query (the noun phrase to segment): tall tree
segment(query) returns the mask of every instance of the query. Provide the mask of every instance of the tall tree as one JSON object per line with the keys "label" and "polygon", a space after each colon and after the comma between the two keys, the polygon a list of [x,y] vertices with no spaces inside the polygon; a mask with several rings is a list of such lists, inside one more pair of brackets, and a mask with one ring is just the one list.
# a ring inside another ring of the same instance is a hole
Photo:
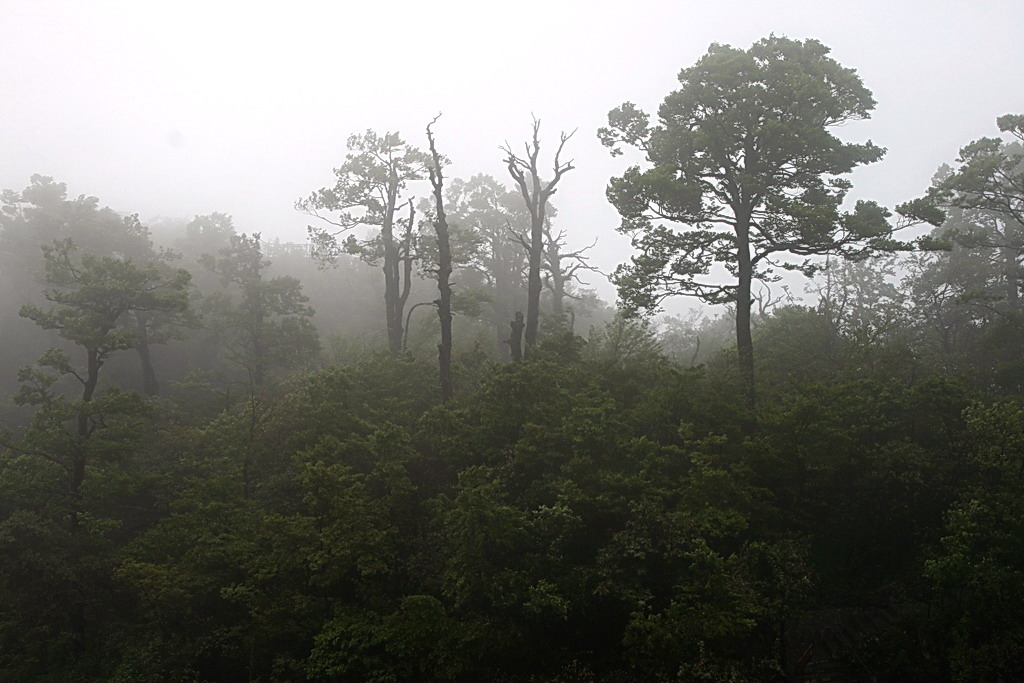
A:
{"label": "tall tree", "polygon": [[[136,309],[128,312],[123,321],[124,325],[134,331],[134,347],[139,357],[142,380],[143,393],[150,397],[159,395],[160,386],[152,359],[152,346],[183,338],[185,328],[195,328],[200,324],[191,306],[182,309],[156,310]],[[141,224],[137,214],[133,214],[124,218],[124,231],[126,240],[121,253],[134,261],[152,264],[163,271],[166,277],[171,277],[174,271],[171,263],[179,259],[181,254],[165,249],[157,249],[152,242],[149,229]]]}
{"label": "tall tree", "polygon": [[[357,253],[372,264],[382,260],[385,283],[384,295],[389,349],[393,355],[401,354],[404,309],[410,292],[413,266],[413,203],[407,199],[410,214],[406,223],[397,214],[406,201],[401,196],[408,182],[423,179],[428,158],[423,152],[406,144],[397,133],[389,132],[381,136],[369,129],[365,134],[351,136],[348,141],[348,153],[343,164],[334,170],[336,181],[333,187],[320,189],[296,203],[296,208],[327,223],[330,227],[308,227],[316,255],[324,263],[333,263],[343,253]],[[339,243],[339,236],[360,226],[374,226],[379,228],[378,234],[361,243],[352,234]],[[336,214],[332,218],[324,212]]]}
{"label": "tall tree", "polygon": [[442,170],[444,161],[437,151],[431,126],[438,120],[440,113],[426,128],[431,158],[428,168],[429,178],[433,189],[435,213],[433,223],[435,229],[438,252],[438,265],[437,272],[439,295],[437,308],[441,329],[441,340],[438,346],[439,356],[439,365],[442,400],[446,402],[452,397],[451,363],[452,343],[452,323],[451,286],[449,281],[452,271],[452,257],[447,219],[444,206],[444,179]]}
{"label": "tall tree", "polygon": [[517,307],[525,298],[524,276],[527,270],[526,254],[516,241],[519,234],[525,234],[529,228],[530,218],[518,192],[508,189],[491,176],[477,175],[468,180],[454,179],[447,184],[448,215],[455,230],[471,232],[461,240],[467,243],[475,242],[476,247],[462,259],[456,259],[456,268],[471,271],[490,291],[492,315],[491,321],[494,326],[496,346],[504,361],[512,360],[509,324]]}
{"label": "tall tree", "polygon": [[[600,129],[599,138],[616,156],[624,143],[644,151],[650,166],[646,171],[635,165],[609,183],[608,196],[624,218],[620,229],[640,252],[617,270],[616,279],[623,302],[631,309],[656,309],[664,298],[681,293],[713,303],[733,302],[736,307],[736,338],[748,409],[755,407],[754,359],[751,332],[752,280],[771,280],[773,269],[780,266],[812,273],[816,264],[807,257],[834,253],[859,258],[877,249],[894,247],[887,211],[873,202],[858,201],[852,214],[839,209],[852,184],[839,176],[882,157],[884,150],[872,144],[843,143],[829,129],[849,121],[867,118],[876,103],[855,72],[828,57],[829,49],[816,40],[798,41],[771,36],[744,50],[716,44],[693,66],[679,72],[680,89],[667,96],[659,109],[659,125],[651,125],[647,115],[628,102],[609,113],[609,127]],[[733,280],[724,282],[711,271],[716,264],[723,265]],[[776,260],[786,254],[805,258],[798,264]],[[672,223],[686,226],[679,231],[668,226]]]}
{"label": "tall tree", "polygon": [[[25,367],[17,374],[21,386],[14,399],[17,404],[35,406],[36,412],[19,440],[13,443],[5,429],[0,435],[0,444],[6,452],[2,469],[8,476],[11,464],[20,458],[41,465],[31,486],[47,493],[40,514],[25,510],[3,515],[1,536],[9,540],[29,529],[38,530],[9,544],[2,553],[6,557],[0,582],[7,585],[17,576],[19,587],[47,596],[43,602],[33,596],[32,609],[51,613],[45,628],[48,649],[69,654],[77,674],[82,671],[91,613],[102,613],[106,593],[102,576],[109,576],[109,540],[101,528],[111,523],[94,503],[108,492],[109,479],[94,487],[84,486],[90,472],[129,458],[138,446],[139,417],[148,410],[136,393],[100,386],[101,370],[112,353],[131,348],[138,339],[120,324],[123,317],[139,311],[183,312],[188,306],[188,271],[169,271],[156,263],[137,263],[128,258],[80,253],[68,237],[43,247],[49,307],[25,304],[20,313],[45,329],[53,330],[84,352],[85,367],[75,364],[65,351],[54,348],[44,353],[34,366]],[[60,380],[76,380],[82,390],[77,398],[64,394]],[[59,657],[48,656],[45,677],[60,669]],[[10,480],[5,476],[3,499],[11,493]],[[24,639],[11,650],[23,656]],[[4,642],[13,645],[9,626],[4,632]],[[15,673],[14,678],[37,678],[24,673]],[[61,679],[78,677],[56,672]],[[24,630],[31,620],[19,625],[18,631]]]}
{"label": "tall tree", "polygon": [[51,245],[55,240],[72,239],[77,248],[85,252],[96,254],[122,253],[137,258],[137,254],[149,243],[148,232],[108,207],[100,207],[99,198],[83,195],[69,199],[66,185],[46,176],[32,175],[30,185],[20,192],[5,190],[0,194],[0,252],[4,273],[11,275],[11,285],[35,293],[35,271],[44,269],[39,245]]}
{"label": "tall tree", "polygon": [[46,176],[32,175],[29,186],[19,192],[7,190],[0,193],[0,340],[5,356],[16,368],[38,357],[38,344],[32,335],[20,335],[17,319],[20,306],[29,301],[43,306],[45,302],[38,285],[46,264],[39,245],[52,245],[55,240],[72,239],[78,250],[93,254],[118,254],[131,258],[135,264],[147,263],[153,255],[147,231],[135,222],[100,204],[98,198],[84,195],[69,197],[66,185]]}
{"label": "tall tree", "polygon": [[87,362],[84,370],[76,369],[65,354],[57,350],[48,351],[39,362],[40,370],[23,370],[23,388],[18,401],[53,408],[57,397],[49,390],[55,380],[47,371],[74,377],[82,386],[81,398],[69,413],[75,428],[74,434],[64,452],[49,454],[49,459],[62,465],[68,472],[67,491],[76,494],[85,478],[89,449],[87,443],[95,431],[104,427],[103,412],[94,403],[102,366],[113,352],[133,347],[137,340],[133,332],[118,324],[124,315],[136,312],[181,312],[187,309],[190,274],[183,269],[169,273],[154,263],[137,265],[128,259],[79,253],[70,239],[65,239],[43,248],[47,282],[52,287],[46,291],[46,297],[53,305],[47,310],[31,304],[22,307],[21,314],[43,328],[55,330],[63,337],[84,350]]}
{"label": "tall tree", "polygon": [[205,255],[201,260],[204,266],[218,274],[225,285],[232,285],[240,294],[235,302],[225,296],[216,300],[217,313],[224,323],[227,334],[226,348],[232,360],[246,369],[253,390],[259,392],[264,387],[270,368],[294,366],[315,356],[320,347],[317,333],[310,320],[314,312],[297,279],[288,275],[265,279],[265,270],[271,263],[263,257],[259,232],[250,237],[244,234],[231,237],[231,245],[215,255]]}
{"label": "tall tree", "polygon": [[525,156],[516,155],[507,143],[501,148],[506,154],[505,161],[509,172],[519,188],[531,218],[527,282],[528,294],[525,328],[525,342],[528,349],[536,345],[538,333],[540,297],[543,286],[541,273],[544,253],[544,230],[550,197],[556,192],[558,183],[564,174],[574,169],[573,160],[562,162],[561,155],[565,145],[574,133],[561,133],[559,143],[554,156],[552,178],[546,182],[541,179],[539,165],[540,142],[539,138],[540,120],[533,118],[532,140],[524,144]]}
{"label": "tall tree", "polygon": [[926,197],[899,206],[898,211],[908,217],[943,227],[939,237],[968,248],[989,251],[1001,274],[1002,292],[1008,309],[1017,313],[1022,313],[1021,287],[1024,282],[1024,269],[1021,262],[1024,256],[1024,139],[1024,115],[1003,115],[996,120],[999,130],[1017,139],[1009,144],[998,138],[980,138],[960,149],[956,168],[943,167],[936,176]]}

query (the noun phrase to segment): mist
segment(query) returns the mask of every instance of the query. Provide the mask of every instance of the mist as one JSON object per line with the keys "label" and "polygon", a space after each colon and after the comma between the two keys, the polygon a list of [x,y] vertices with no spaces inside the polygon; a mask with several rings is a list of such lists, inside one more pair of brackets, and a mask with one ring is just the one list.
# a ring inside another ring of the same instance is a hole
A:
{"label": "mist", "polygon": [[1024,175],[1024,6],[1017,2],[614,2],[422,3],[60,2],[8,0],[0,13],[0,681],[564,681],[1003,683],[1024,678]]}

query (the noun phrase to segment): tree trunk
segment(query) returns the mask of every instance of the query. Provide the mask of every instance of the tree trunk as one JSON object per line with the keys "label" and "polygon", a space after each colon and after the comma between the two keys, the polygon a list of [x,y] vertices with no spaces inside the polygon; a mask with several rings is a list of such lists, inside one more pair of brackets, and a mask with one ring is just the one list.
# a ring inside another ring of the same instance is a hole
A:
{"label": "tree trunk", "polygon": [[[452,336],[451,290],[449,279],[452,272],[452,261],[449,237],[449,230],[443,203],[443,177],[440,157],[436,150],[430,125],[427,125],[427,134],[434,166],[428,170],[434,194],[436,215],[434,223],[437,240],[439,260],[437,273],[439,294],[438,313],[441,329],[441,341],[438,346],[440,383],[443,403],[452,398],[451,366]],[[413,220],[410,215],[410,229]]]}
{"label": "tree trunk", "polygon": [[1005,292],[1007,300],[1007,305],[1010,310],[1014,312],[1021,312],[1020,291],[1020,282],[1019,267],[1017,263],[1017,253],[1015,249],[1011,247],[1003,246],[999,247],[1000,257],[1003,263],[1003,267],[1005,280]]}
{"label": "tree trunk", "polygon": [[143,384],[143,391],[146,396],[155,397],[159,395],[159,384],[152,364],[148,334],[147,320],[144,312],[136,312],[136,319],[137,341],[135,347],[140,360]]}
{"label": "tree trunk", "polygon": [[[68,493],[75,498],[79,496],[86,474],[87,457],[86,452],[86,441],[90,435],[89,410],[98,383],[99,371],[104,363],[98,351],[87,349],[87,368],[81,402],[77,416],[76,432],[77,438],[71,452],[71,469]],[[77,585],[73,585],[67,610],[72,639],[72,654],[75,661],[79,661],[85,652],[85,639],[87,622],[82,598]],[[78,512],[72,512],[69,519],[71,533],[77,536],[84,530],[80,525]]]}
{"label": "tree trunk", "polygon": [[[396,321],[401,325],[411,288],[413,265],[413,229],[415,218],[415,209],[411,198],[408,202],[409,212],[408,221],[402,243],[402,252],[398,255],[402,266],[402,279],[400,283],[401,290],[395,306]],[[405,330],[399,326],[398,335],[403,339],[403,352],[405,348]]]}
{"label": "tree trunk", "polygon": [[743,428],[749,435],[756,430],[756,418],[755,413],[756,399],[753,348],[751,329],[751,312],[752,306],[751,287],[753,270],[749,248],[749,226],[744,222],[739,222],[737,226],[738,284],[736,299],[736,332],[740,374],[743,382],[744,402],[749,414]]}
{"label": "tree trunk", "polygon": [[388,183],[387,202],[381,232],[383,247],[383,270],[385,278],[385,290],[384,294],[389,348],[392,355],[399,356],[401,352],[402,336],[402,310],[399,304],[400,298],[400,258],[398,246],[395,241],[393,230],[398,188],[398,179],[393,169]]}
{"label": "tree trunk", "polygon": [[516,256],[510,252],[508,245],[496,236],[491,239],[491,250],[493,257],[491,268],[494,279],[494,311],[495,315],[494,322],[495,336],[499,354],[503,362],[507,363],[512,361],[510,345],[505,332],[506,321],[513,315],[514,303],[513,288],[520,286],[515,277],[515,269],[511,262]]}
{"label": "tree trunk", "polygon": [[78,410],[77,419],[77,440],[71,455],[71,469],[69,485],[69,493],[78,494],[86,474],[86,455],[85,442],[89,435],[89,410],[98,382],[99,371],[103,363],[97,351],[89,349],[87,353],[87,373],[83,386],[82,403]]}
{"label": "tree trunk", "polygon": [[507,363],[512,361],[509,340],[505,339],[505,335],[502,331],[504,325],[495,321],[494,326],[495,342],[497,351],[502,362]]}
{"label": "tree trunk", "polygon": [[257,271],[247,288],[246,297],[248,301],[250,321],[250,339],[252,353],[251,357],[250,376],[254,391],[257,395],[262,390],[265,381],[266,351],[263,337],[265,321],[262,281],[260,273]]}
{"label": "tree trunk", "polygon": [[555,191],[560,178],[574,167],[571,161],[563,164],[559,159],[565,144],[572,134],[562,133],[554,159],[553,178],[546,184],[541,182],[537,163],[540,149],[539,134],[540,121],[534,118],[532,141],[526,144],[527,158],[522,158],[512,153],[508,146],[502,148],[507,154],[506,161],[510,175],[516,181],[531,216],[531,232],[528,251],[529,258],[527,292],[527,312],[525,330],[527,352],[536,345],[539,331],[539,304],[542,287],[541,274],[543,254],[544,230],[548,200]]}
{"label": "tree trunk", "polygon": [[543,251],[543,207],[538,211],[533,211],[529,256],[527,298],[527,310],[525,326],[525,339],[527,352],[535,346],[538,338],[540,298],[542,288],[541,271]]}
{"label": "tree trunk", "polygon": [[552,276],[552,313],[559,325],[563,325],[565,312],[564,308],[565,288],[565,283],[561,274],[553,271]]}
{"label": "tree trunk", "polygon": [[547,239],[546,252],[550,279],[549,283],[552,294],[552,313],[558,325],[562,325],[564,321],[564,305],[566,276],[562,269],[562,257],[560,250],[559,240],[552,237],[550,230],[550,224],[546,233]]}
{"label": "tree trunk", "polygon": [[514,316],[514,320],[510,322],[512,333],[509,341],[510,351],[513,362],[521,362],[523,359],[523,354],[522,341],[524,325],[522,311],[517,311]]}

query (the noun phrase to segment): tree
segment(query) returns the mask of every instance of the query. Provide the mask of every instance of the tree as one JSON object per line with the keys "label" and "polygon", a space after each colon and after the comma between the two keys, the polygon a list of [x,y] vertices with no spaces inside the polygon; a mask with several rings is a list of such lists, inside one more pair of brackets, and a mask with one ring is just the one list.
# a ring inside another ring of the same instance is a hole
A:
{"label": "tree", "polygon": [[204,254],[215,253],[219,250],[228,246],[232,237],[236,235],[231,216],[223,213],[214,212],[206,215],[196,215],[185,227],[185,237],[179,242],[179,248],[197,259]]}
{"label": "tree", "polygon": [[452,256],[449,235],[449,230],[444,205],[444,181],[442,169],[444,161],[437,151],[431,127],[437,120],[440,114],[426,128],[431,158],[428,169],[435,202],[433,223],[436,234],[438,253],[437,271],[439,295],[437,308],[441,329],[441,340],[438,346],[439,356],[439,366],[442,401],[448,401],[452,396],[451,367],[452,337],[452,293],[449,279],[452,272]]}
{"label": "tree", "polygon": [[[137,215],[122,216],[107,207],[100,208],[98,198],[83,196],[68,200],[66,184],[54,182],[52,178],[36,175],[31,177],[31,185],[20,193],[4,192],[0,213],[0,258],[3,262],[3,272],[11,279],[9,284],[15,291],[24,289],[22,300],[35,298],[38,293],[28,291],[27,285],[35,281],[35,270],[41,270],[39,244],[50,244],[55,240],[70,238],[81,251],[97,254],[114,254],[137,263],[164,264],[165,276],[173,277],[174,270],[168,263],[178,257],[172,252],[154,248],[149,229],[141,224]],[[181,336],[181,327],[195,325],[190,308],[179,311],[129,311],[121,322],[135,331],[134,347],[139,356],[143,390],[148,395],[158,395],[159,385],[151,359],[150,344],[160,344]]]}
{"label": "tree", "polygon": [[[182,312],[188,309],[189,272],[180,269],[169,274],[152,262],[140,266],[127,259],[78,253],[71,239],[65,239],[43,248],[47,281],[53,288],[46,291],[46,298],[55,305],[48,310],[29,304],[22,307],[21,314],[43,328],[54,330],[86,352],[85,371],[74,368],[66,354],[55,349],[49,351],[39,360],[39,369],[27,368],[20,375],[23,385],[17,400],[21,403],[41,406],[43,415],[53,413],[44,431],[38,419],[35,432],[49,432],[61,423],[60,415],[73,420],[75,431],[68,445],[51,454],[45,446],[34,450],[62,467],[68,472],[67,491],[75,495],[84,481],[89,450],[87,443],[96,430],[106,427],[103,415],[109,408],[93,405],[101,369],[112,352],[132,348],[136,341],[134,333],[118,324],[124,315],[136,312]],[[75,378],[82,386],[81,399],[69,409],[51,389],[57,378],[50,371]],[[49,435],[43,441],[54,443]]]}
{"label": "tree", "polygon": [[44,305],[45,301],[38,285],[46,264],[39,245],[51,245],[56,240],[71,239],[82,253],[117,255],[129,258],[136,264],[148,263],[156,256],[151,247],[148,231],[131,216],[125,217],[107,207],[102,207],[96,197],[83,195],[69,198],[66,185],[46,176],[32,175],[29,186],[19,192],[5,190],[0,196],[0,317],[0,344],[4,349],[4,355],[15,368],[38,358],[39,346],[33,335],[19,335],[20,326],[16,319],[21,305],[28,302]]}
{"label": "tree", "polygon": [[297,279],[287,276],[264,279],[264,272],[271,263],[263,257],[259,232],[250,237],[244,234],[231,237],[231,246],[221,250],[218,255],[205,255],[200,259],[203,265],[220,276],[223,284],[235,286],[242,294],[236,303],[223,296],[215,302],[229,334],[227,349],[231,359],[246,369],[252,386],[257,392],[263,388],[269,371],[273,366],[284,367],[293,366],[309,359],[319,351],[319,339],[310,319],[314,312]]}
{"label": "tree", "polygon": [[10,275],[12,285],[20,289],[33,287],[35,271],[42,268],[40,245],[50,245],[56,240],[71,238],[78,249],[93,254],[122,253],[138,259],[137,252],[148,243],[148,231],[109,208],[99,206],[99,198],[83,195],[68,199],[66,185],[46,176],[32,175],[29,186],[20,192],[5,190],[0,196],[0,255],[5,273]]}
{"label": "tree", "polygon": [[939,598],[937,639],[946,640],[943,654],[947,656],[953,682],[1020,680],[1024,673],[1024,629],[1019,614],[1024,602],[1024,535],[1024,516],[1020,503],[1024,485],[1024,412],[1014,402],[1002,402],[989,406],[973,405],[963,412],[967,425],[965,456],[967,467],[960,486],[960,497],[947,512],[945,532],[924,569]]}
{"label": "tree", "polygon": [[[598,130],[599,138],[616,156],[624,143],[642,150],[651,166],[647,171],[635,165],[609,183],[608,196],[623,218],[620,231],[629,235],[640,253],[618,269],[615,277],[623,303],[630,309],[656,309],[668,295],[689,295],[710,303],[733,302],[736,307],[736,338],[748,409],[755,406],[753,346],[750,330],[753,280],[771,280],[777,266],[813,273],[815,255],[840,254],[857,259],[880,249],[894,248],[887,211],[873,202],[859,201],[849,214],[839,208],[852,184],[839,176],[882,157],[884,150],[872,144],[843,143],[829,129],[848,121],[866,119],[876,104],[856,73],[828,57],[829,49],[816,40],[797,41],[770,35],[747,50],[716,44],[693,66],[679,72],[680,89],[668,95],[659,109],[659,125],[650,125],[649,116],[628,102],[609,113],[609,127]],[[734,280],[725,284],[711,270],[720,263]],[[786,254],[804,258],[799,264],[778,260]],[[665,224],[687,226],[678,231]]]}
{"label": "tree", "polygon": [[509,172],[519,188],[531,218],[528,263],[528,295],[525,328],[525,341],[528,349],[536,345],[538,336],[540,295],[543,287],[541,273],[544,251],[544,231],[549,199],[556,191],[558,183],[564,174],[574,169],[572,160],[563,163],[560,159],[565,143],[574,135],[562,133],[553,160],[553,178],[543,183],[539,173],[538,160],[540,149],[539,135],[540,121],[534,117],[532,131],[532,141],[525,143],[525,156],[521,157],[513,153],[507,143],[501,148],[506,154],[505,162]]}
{"label": "tree", "polygon": [[579,276],[581,270],[597,271],[588,263],[589,257],[586,253],[596,245],[596,241],[585,247],[572,251],[565,251],[565,230],[559,230],[557,234],[553,234],[550,219],[544,226],[544,237],[545,241],[543,266],[546,273],[544,277],[544,286],[550,290],[552,295],[552,313],[559,325],[564,323],[565,308],[564,299],[576,299],[580,298],[571,292],[574,283],[582,285],[588,285]]}
{"label": "tree", "polygon": [[996,120],[999,130],[1016,138],[1016,142],[1006,143],[998,138],[980,138],[961,148],[957,161],[960,167],[954,169],[944,166],[936,176],[926,196],[899,206],[897,210],[907,217],[943,228],[938,246],[951,241],[974,250],[987,250],[999,268],[1007,307],[1017,313],[1022,313],[1021,290],[1024,273],[1021,262],[1024,257],[1024,139],[1024,115],[1003,115]]}
{"label": "tree", "polygon": [[[200,324],[192,307],[188,306],[183,309],[163,310],[151,310],[137,309],[128,312],[123,321],[124,325],[134,331],[134,347],[139,357],[142,380],[143,393],[150,397],[159,395],[160,385],[153,365],[151,346],[157,344],[165,344],[172,340],[182,339],[184,328],[196,328]],[[182,257],[178,253],[164,249],[156,249],[151,241],[149,229],[142,225],[136,213],[124,218],[125,235],[129,238],[123,248],[123,255],[137,261],[150,263],[163,271],[165,276],[171,277],[174,271],[170,263]]]}
{"label": "tree", "polygon": [[[333,263],[343,252],[356,253],[372,264],[381,260],[385,281],[385,305],[389,349],[394,356],[400,354],[402,346],[403,313],[411,287],[411,278],[414,259],[413,238],[414,211],[412,201],[402,201],[400,197],[408,182],[422,179],[429,158],[421,151],[406,144],[397,133],[389,132],[382,136],[368,129],[365,134],[351,136],[348,141],[349,152],[343,164],[334,170],[336,182],[333,188],[322,188],[296,203],[296,208],[329,224],[330,228],[309,226],[308,230],[317,256],[325,263]],[[379,234],[361,243],[352,235],[339,244],[338,236],[363,225],[380,227]],[[396,228],[404,222],[397,217],[398,209],[407,202],[410,213],[401,236],[396,236]],[[338,214],[335,218],[324,215],[324,211]]]}
{"label": "tree", "polygon": [[505,361],[512,360],[511,350],[513,339],[509,339],[509,322],[524,297],[524,274],[527,269],[526,253],[516,241],[516,236],[526,231],[531,220],[519,193],[508,189],[491,176],[477,175],[468,180],[454,179],[447,185],[448,214],[455,231],[469,231],[473,235],[463,238],[465,242],[476,242],[477,246],[467,258],[456,259],[457,266],[476,275],[491,292],[494,331],[498,350]]}

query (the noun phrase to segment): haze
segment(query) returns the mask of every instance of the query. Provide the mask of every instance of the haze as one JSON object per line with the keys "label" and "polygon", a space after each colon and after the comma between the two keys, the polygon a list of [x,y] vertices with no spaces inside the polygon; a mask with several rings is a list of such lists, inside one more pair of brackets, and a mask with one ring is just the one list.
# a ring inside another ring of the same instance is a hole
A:
{"label": "haze", "polygon": [[871,139],[890,150],[882,162],[855,173],[853,197],[870,197],[889,207],[922,193],[939,164],[953,160],[961,144],[995,132],[994,117],[1024,106],[1024,84],[1016,73],[1024,58],[1024,5],[1017,2],[732,2],[728,3],[654,2],[379,3],[5,2],[0,9],[0,187],[21,190],[34,172],[68,183],[70,195],[90,194],[119,211],[180,218],[217,211],[233,214],[238,230],[303,242],[308,219],[293,209],[295,199],[331,182],[331,169],[344,158],[346,137],[369,128],[400,131],[412,144],[424,145],[424,126],[438,112],[445,113],[436,128],[440,146],[453,162],[450,177],[486,172],[508,183],[498,145],[526,139],[531,113],[539,117],[549,145],[561,130],[580,129],[568,147],[578,169],[567,177],[554,200],[572,245],[600,238],[594,259],[605,272],[627,258],[628,242],[613,231],[619,218],[603,197],[607,180],[626,166],[600,146],[594,134],[611,108],[629,99],[651,112],[675,85],[677,72],[697,60],[713,41],[745,47],[769,33],[824,41],[840,64],[856,68],[879,103],[872,120],[847,127],[847,139]]}

